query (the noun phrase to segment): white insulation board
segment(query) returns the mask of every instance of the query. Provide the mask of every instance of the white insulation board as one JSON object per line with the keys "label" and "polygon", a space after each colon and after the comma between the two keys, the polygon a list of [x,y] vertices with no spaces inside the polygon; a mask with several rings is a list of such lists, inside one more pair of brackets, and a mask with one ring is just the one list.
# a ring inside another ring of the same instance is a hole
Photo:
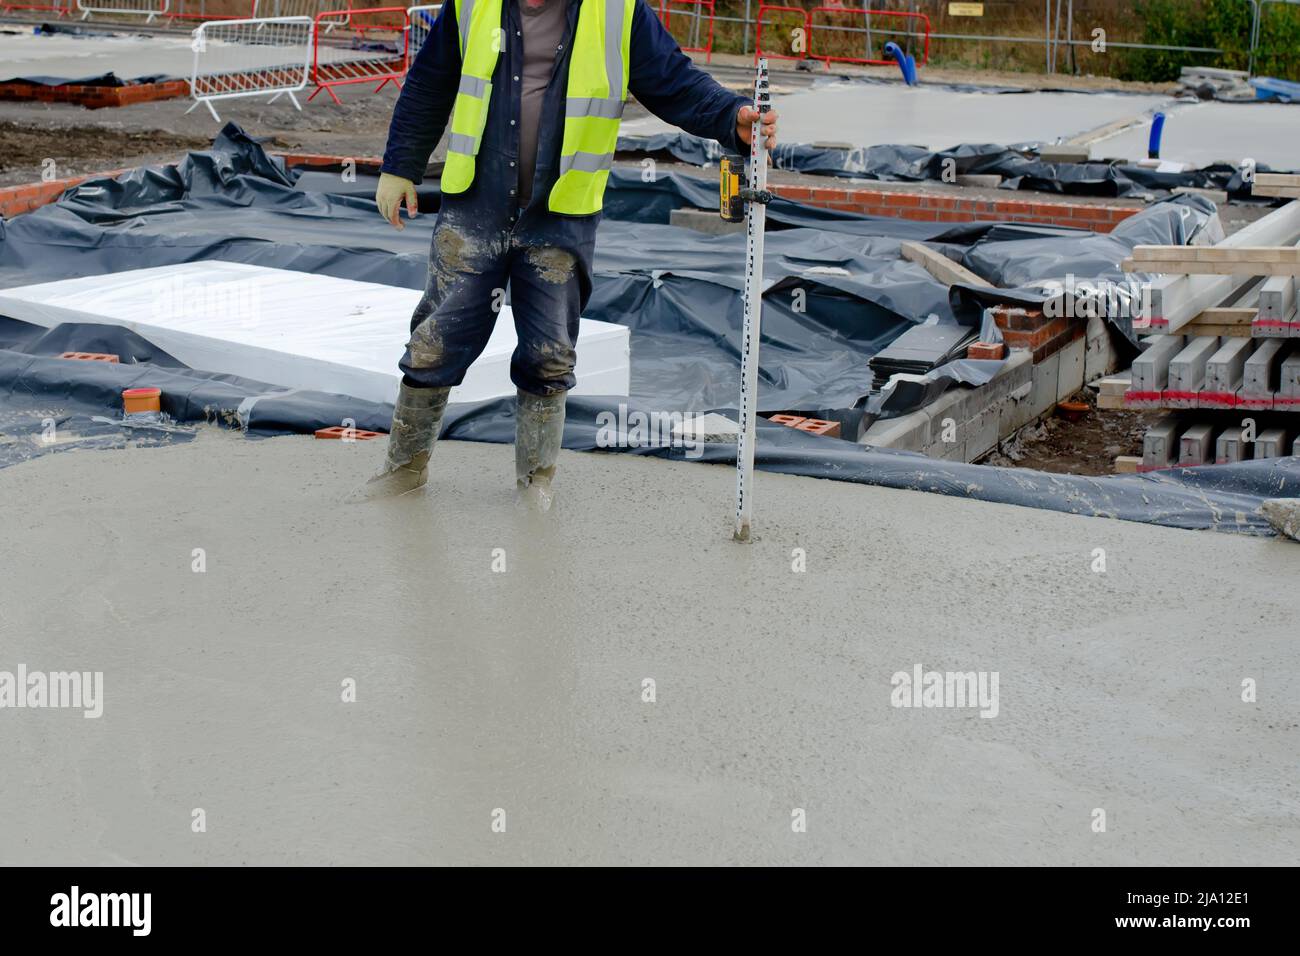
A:
{"label": "white insulation board", "polygon": [[[395,399],[401,375],[397,365],[409,336],[410,318],[420,296],[419,291],[366,282],[230,262],[209,260],[24,286],[0,291],[0,314],[49,328],[68,322],[118,325],[133,330],[189,367],[235,375],[286,387],[316,390],[390,403]],[[583,318],[580,322],[575,394],[627,396],[630,382],[629,329],[623,326]],[[486,349],[451,396],[453,402],[477,401],[515,394],[508,370],[517,339],[510,306],[502,306]]]}

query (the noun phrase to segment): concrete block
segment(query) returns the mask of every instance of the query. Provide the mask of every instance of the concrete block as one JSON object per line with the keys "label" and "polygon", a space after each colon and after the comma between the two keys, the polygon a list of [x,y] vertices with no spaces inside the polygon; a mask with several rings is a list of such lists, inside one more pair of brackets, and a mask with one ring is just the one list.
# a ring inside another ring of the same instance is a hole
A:
{"label": "concrete block", "polygon": [[1057,387],[1057,401],[1063,401],[1081,389],[1084,383],[1086,343],[1086,339],[1081,337],[1058,351],[1059,360]]}
{"label": "concrete block", "polygon": [[670,435],[675,441],[684,442],[734,443],[738,441],[739,427],[738,422],[717,413],[709,413],[701,417],[688,419],[674,425]]}
{"label": "concrete block", "polygon": [[1216,438],[1214,459],[1217,464],[1237,462],[1251,457],[1249,447],[1243,440],[1244,429],[1240,427],[1228,427]]}
{"label": "concrete block", "polygon": [[995,405],[984,410],[979,414],[965,423],[962,427],[965,434],[965,451],[968,461],[977,460],[997,447],[999,439],[1000,409]]}
{"label": "concrete block", "polygon": [[958,174],[956,178],[956,185],[978,188],[998,188],[1003,178],[998,174]]}
{"label": "concrete block", "polygon": [[1296,303],[1296,281],[1294,276],[1270,276],[1259,289],[1259,319],[1286,320],[1295,309]]}
{"label": "concrete block", "polygon": [[1281,457],[1287,454],[1286,431],[1280,428],[1272,428],[1260,432],[1256,438],[1253,457],[1257,459],[1261,459]]}
{"label": "concrete block", "polygon": [[1142,462],[1142,471],[1168,467],[1176,460],[1178,453],[1178,424],[1176,416],[1167,416],[1158,422],[1150,426],[1144,436]]}
{"label": "concrete block", "polygon": [[1170,359],[1167,371],[1167,382],[1163,392],[1164,404],[1170,407],[1183,408],[1195,408],[1198,394],[1205,385],[1207,360],[1218,351],[1220,339],[1211,336],[1193,338],[1186,346]]}
{"label": "concrete block", "polygon": [[1035,417],[1031,414],[1030,399],[1032,392],[1032,382],[1027,382],[1010,393],[1000,407],[999,435],[1005,439],[1033,421]]}
{"label": "concrete block", "polygon": [[1256,343],[1250,338],[1234,337],[1224,339],[1220,347],[1206,363],[1206,390],[1219,395],[1233,395],[1243,386],[1244,367]]}
{"label": "concrete block", "polygon": [[1278,410],[1289,411],[1300,411],[1300,350],[1294,343],[1289,342],[1291,352],[1283,358],[1280,368],[1278,389],[1274,396],[1273,407]]}
{"label": "concrete block", "polygon": [[709,235],[720,235],[745,231],[746,226],[744,222],[730,222],[722,219],[718,212],[690,209],[676,209],[670,211],[670,225],[688,228]]}
{"label": "concrete block", "polygon": [[1063,145],[1046,145],[1039,148],[1039,159],[1046,163],[1085,163],[1089,162],[1090,151],[1088,147]]}
{"label": "concrete block", "polygon": [[861,444],[877,447],[919,452],[924,452],[929,442],[930,418],[923,409],[896,418],[879,420],[873,423],[859,439]]}
{"label": "concrete block", "polygon": [[1278,394],[1283,396],[1300,398],[1300,349],[1293,349],[1289,355],[1283,359],[1280,370]]}
{"label": "concrete block", "polygon": [[1058,400],[1058,388],[1060,351],[1047,357],[1043,361],[1033,365],[1031,380],[1031,392],[1029,400],[1031,418],[1040,417],[1052,409]]}
{"label": "concrete block", "polygon": [[1280,384],[1281,363],[1286,353],[1287,341],[1282,339],[1264,339],[1246,361],[1244,368],[1241,395],[1243,405],[1252,408],[1272,408],[1274,394],[1278,391]]}
{"label": "concrete block", "polygon": [[1100,317],[1091,317],[1087,323],[1084,379],[1086,383],[1111,374],[1118,366],[1118,354],[1115,348],[1108,323]]}
{"label": "concrete block", "polygon": [[1183,432],[1179,440],[1178,463],[1184,466],[1197,466],[1207,464],[1214,460],[1214,430],[1212,425],[1203,423],[1192,425]]}
{"label": "concrete block", "polygon": [[1179,335],[1168,335],[1156,338],[1133,362],[1131,372],[1133,387],[1125,398],[1130,404],[1141,401],[1154,401],[1158,403],[1162,392],[1167,387],[1170,362],[1184,348],[1184,337]]}

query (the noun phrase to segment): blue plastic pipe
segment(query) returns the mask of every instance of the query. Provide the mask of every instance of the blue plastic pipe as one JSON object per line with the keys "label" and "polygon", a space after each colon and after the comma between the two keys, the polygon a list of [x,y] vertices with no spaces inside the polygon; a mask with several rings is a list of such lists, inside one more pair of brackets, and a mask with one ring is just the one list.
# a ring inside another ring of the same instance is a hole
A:
{"label": "blue plastic pipe", "polygon": [[903,52],[897,43],[891,41],[887,43],[884,49],[886,56],[893,58],[898,65],[905,83],[910,86],[914,86],[917,82],[916,75],[915,60]]}
{"label": "blue plastic pipe", "polygon": [[1148,158],[1153,159],[1158,159],[1160,153],[1161,141],[1165,120],[1165,114],[1162,112],[1157,112],[1154,116],[1149,138],[1148,151]]}

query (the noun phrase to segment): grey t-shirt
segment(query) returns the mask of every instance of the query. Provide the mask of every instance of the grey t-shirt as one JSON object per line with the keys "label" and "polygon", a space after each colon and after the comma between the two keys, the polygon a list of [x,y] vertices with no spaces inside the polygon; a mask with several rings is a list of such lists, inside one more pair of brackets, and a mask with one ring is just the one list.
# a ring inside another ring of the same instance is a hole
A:
{"label": "grey t-shirt", "polygon": [[521,81],[518,194],[521,205],[531,198],[537,154],[539,122],[545,93],[550,82],[557,53],[565,31],[567,0],[518,0],[521,13],[524,59]]}

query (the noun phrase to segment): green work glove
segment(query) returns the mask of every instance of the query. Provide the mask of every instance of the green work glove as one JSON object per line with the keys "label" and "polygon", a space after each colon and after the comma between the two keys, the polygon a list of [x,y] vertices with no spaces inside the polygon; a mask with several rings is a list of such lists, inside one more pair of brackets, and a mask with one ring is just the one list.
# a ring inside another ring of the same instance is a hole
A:
{"label": "green work glove", "polygon": [[413,219],[417,214],[418,206],[416,188],[413,182],[404,178],[386,173],[381,173],[375,197],[380,214],[395,227],[399,229],[405,228],[399,215],[403,200],[405,200],[408,216]]}

